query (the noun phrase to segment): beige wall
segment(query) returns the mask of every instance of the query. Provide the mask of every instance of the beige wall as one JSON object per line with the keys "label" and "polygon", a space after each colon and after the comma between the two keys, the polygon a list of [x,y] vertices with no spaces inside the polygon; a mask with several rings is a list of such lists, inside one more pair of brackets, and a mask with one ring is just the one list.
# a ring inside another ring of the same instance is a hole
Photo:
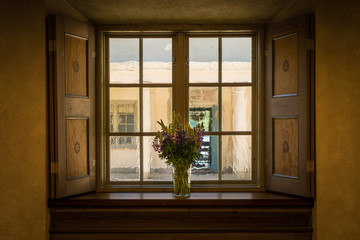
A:
{"label": "beige wall", "polygon": [[46,91],[45,36],[45,0],[18,0],[16,1],[1,1],[0,8],[0,116],[0,239],[9,240],[45,240],[47,234],[46,181],[46,161],[47,157],[46,148]]}
{"label": "beige wall", "polygon": [[[47,155],[46,150],[46,93],[45,56],[45,0],[20,0],[0,4],[0,116],[0,157],[1,161],[0,174],[0,239],[31,239],[41,240],[46,238],[47,233],[46,182]],[[318,240],[345,239],[356,239],[360,234],[360,187],[359,183],[360,159],[359,155],[360,117],[360,13],[360,1],[316,0],[316,100],[317,174],[315,234]],[[14,109],[21,111],[19,115]]]}
{"label": "beige wall", "polygon": [[318,240],[359,239],[360,235],[360,123],[360,11],[360,1],[342,0],[317,0],[316,7],[316,138],[317,161],[316,170],[317,181],[316,202],[315,234]]}

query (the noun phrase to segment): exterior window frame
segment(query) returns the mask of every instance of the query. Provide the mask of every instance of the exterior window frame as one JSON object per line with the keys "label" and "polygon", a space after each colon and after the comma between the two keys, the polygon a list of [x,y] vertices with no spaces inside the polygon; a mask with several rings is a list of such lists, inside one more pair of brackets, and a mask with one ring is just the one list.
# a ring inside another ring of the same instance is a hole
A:
{"label": "exterior window frame", "polygon": [[[97,140],[98,152],[98,169],[97,176],[98,184],[97,191],[101,192],[106,191],[129,191],[133,192],[154,191],[171,191],[172,187],[172,182],[161,182],[161,186],[156,182],[113,182],[109,182],[109,153],[107,149],[109,142],[108,138],[104,132],[109,125],[107,98],[109,89],[107,82],[109,71],[108,61],[109,46],[108,42],[110,37],[123,36],[136,38],[149,37],[173,37],[173,59],[176,58],[173,69],[173,80],[171,84],[150,84],[158,86],[170,86],[177,90],[172,93],[173,99],[185,99],[185,104],[181,101],[173,101],[173,110],[177,110],[185,119],[188,119],[189,98],[187,89],[191,86],[200,86],[209,84],[194,83],[189,84],[188,65],[185,63],[188,58],[188,50],[187,39],[194,36],[199,37],[226,37],[231,36],[252,37],[252,83],[220,83],[210,84],[214,86],[252,86],[252,92],[252,181],[210,181],[192,182],[192,191],[263,191],[263,164],[261,159],[263,146],[262,141],[262,84],[262,74],[263,60],[260,53],[263,47],[263,29],[259,27],[248,30],[186,31],[128,31],[113,29],[106,27],[98,29],[98,48],[100,55],[97,60],[98,73],[97,92],[98,99],[97,103],[98,111],[97,116],[98,136]],[[141,138],[143,136],[152,136],[152,133],[135,134]],[[239,132],[232,133],[230,132],[223,135],[237,135]],[[218,132],[212,132],[211,135],[222,135]],[[130,84],[126,84],[128,87],[133,86]],[[140,93],[139,100],[142,101]],[[142,124],[142,120],[140,120],[140,127]],[[219,173],[223,170],[219,168]]]}

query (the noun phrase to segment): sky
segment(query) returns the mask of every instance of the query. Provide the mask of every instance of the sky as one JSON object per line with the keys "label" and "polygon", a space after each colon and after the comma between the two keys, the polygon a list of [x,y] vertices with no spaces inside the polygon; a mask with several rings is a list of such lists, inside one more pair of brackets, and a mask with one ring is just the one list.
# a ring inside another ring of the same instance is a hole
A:
{"label": "sky", "polygon": [[[172,56],[172,42],[171,38],[166,39],[164,38],[143,38],[143,57],[145,62],[171,62]],[[116,62],[139,61],[139,39],[135,38],[112,38],[110,41],[110,62]],[[218,38],[190,38],[189,43],[189,61],[206,62],[218,61]],[[251,38],[232,38],[228,37],[226,38],[222,38],[222,60],[227,61],[250,62],[251,58]]]}

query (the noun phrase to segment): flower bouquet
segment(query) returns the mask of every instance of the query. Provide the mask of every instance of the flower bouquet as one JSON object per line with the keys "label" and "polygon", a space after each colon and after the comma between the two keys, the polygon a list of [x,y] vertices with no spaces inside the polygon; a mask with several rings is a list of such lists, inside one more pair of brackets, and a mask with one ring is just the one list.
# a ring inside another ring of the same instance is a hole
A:
{"label": "flower bouquet", "polygon": [[154,150],[159,153],[159,157],[166,160],[166,164],[173,167],[173,175],[174,195],[177,197],[190,197],[190,176],[191,166],[195,161],[202,156],[200,152],[204,135],[204,129],[203,124],[199,124],[192,128],[189,123],[184,124],[182,123],[180,114],[175,114],[175,111],[173,114],[173,122],[166,126],[162,120],[158,121],[161,127],[161,131],[158,131],[152,143]]}

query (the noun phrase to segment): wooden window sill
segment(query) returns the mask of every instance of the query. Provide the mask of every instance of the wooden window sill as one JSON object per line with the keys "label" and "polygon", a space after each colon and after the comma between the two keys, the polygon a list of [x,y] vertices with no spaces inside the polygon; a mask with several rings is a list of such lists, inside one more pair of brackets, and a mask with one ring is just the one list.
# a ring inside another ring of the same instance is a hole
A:
{"label": "wooden window sill", "polygon": [[111,192],[113,193],[91,193],[78,196],[61,199],[49,199],[48,203],[49,207],[68,207],[73,206],[102,207],[111,206],[115,207],[148,206],[148,207],[155,206],[226,206],[252,207],[250,206],[277,207],[313,207],[313,200],[306,198],[296,197],[273,193],[265,192],[199,192],[191,193],[190,198],[180,199],[174,197],[172,193],[120,193]]}

